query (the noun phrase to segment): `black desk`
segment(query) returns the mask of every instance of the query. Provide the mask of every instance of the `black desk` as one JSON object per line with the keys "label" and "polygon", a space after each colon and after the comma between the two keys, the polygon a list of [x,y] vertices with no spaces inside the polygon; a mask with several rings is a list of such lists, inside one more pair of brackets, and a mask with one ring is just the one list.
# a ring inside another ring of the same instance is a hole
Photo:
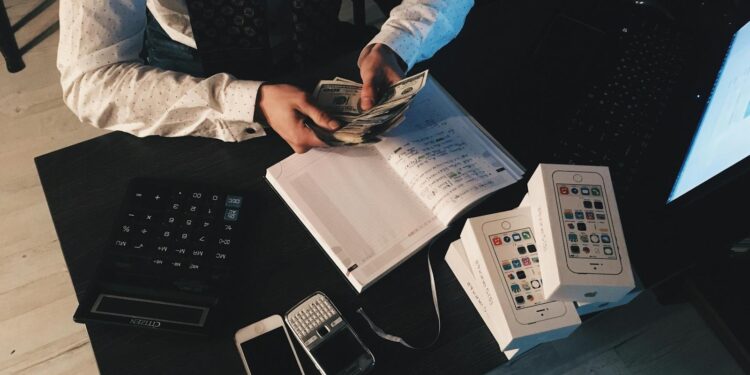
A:
{"label": "black desk", "polygon": [[[402,333],[412,343],[428,342],[435,329],[426,264],[426,251],[421,252],[360,296],[356,293],[311,236],[262,177],[267,167],[289,154],[289,148],[276,135],[241,144],[230,144],[204,139],[138,138],[121,133],[113,133],[36,158],[36,163],[62,249],[78,298],[84,292],[108,235],[129,179],[138,176],[170,178],[229,186],[248,192],[255,214],[240,273],[236,273],[235,310],[230,314],[228,331],[221,337],[203,339],[136,329],[91,324],[87,326],[101,373],[242,373],[242,367],[232,340],[232,331],[272,314],[283,313],[302,298],[316,290],[322,290],[330,296],[376,356],[378,373],[435,373],[439,371],[474,373],[486,371],[502,363],[504,357],[442,258],[449,242],[459,235],[456,227],[435,244],[432,255],[443,317],[443,332],[437,345],[432,350],[412,351],[375,337],[354,310],[360,305],[388,331]],[[506,199],[508,208],[514,207],[523,192],[517,189],[512,199]]]}
{"label": "black desk", "polygon": [[[408,341],[417,345],[429,342],[435,333],[436,321],[432,305],[426,261],[427,250],[422,251],[362,294],[357,294],[308,232],[263,178],[266,168],[288,156],[290,149],[276,134],[238,144],[195,138],[172,139],[153,137],[142,139],[122,133],[112,133],[35,158],[36,164],[65,259],[78,297],[85,291],[106,241],[129,179],[139,176],[184,180],[230,187],[247,193],[253,214],[245,253],[241,257],[229,303],[235,308],[229,313],[223,333],[213,338],[198,338],[131,328],[91,324],[87,328],[101,373],[199,373],[242,373],[242,366],[233,342],[233,331],[272,314],[282,314],[302,298],[319,289],[329,295],[375,355],[379,374],[410,373],[483,373],[503,363],[505,358],[443,259],[449,243],[457,238],[460,228],[452,228],[433,245],[432,256],[444,327],[438,343],[430,350],[414,351],[376,337],[355,310],[360,305],[386,331],[401,335]],[[517,183],[474,211],[471,215],[516,207],[526,187]],[[345,63],[354,67],[352,55]]]}

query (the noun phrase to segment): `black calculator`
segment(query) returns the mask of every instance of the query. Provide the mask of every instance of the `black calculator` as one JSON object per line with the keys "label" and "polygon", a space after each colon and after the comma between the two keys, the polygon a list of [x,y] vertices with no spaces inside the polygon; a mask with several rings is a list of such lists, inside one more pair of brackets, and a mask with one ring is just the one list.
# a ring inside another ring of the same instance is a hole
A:
{"label": "black calculator", "polygon": [[230,264],[240,250],[241,232],[239,225],[246,217],[247,202],[242,194],[199,185],[140,178],[131,181],[109,240],[104,246],[102,260],[95,278],[74,315],[74,320],[81,323],[98,322],[121,324],[152,329],[201,334],[208,334],[218,318],[217,307],[231,274]]}

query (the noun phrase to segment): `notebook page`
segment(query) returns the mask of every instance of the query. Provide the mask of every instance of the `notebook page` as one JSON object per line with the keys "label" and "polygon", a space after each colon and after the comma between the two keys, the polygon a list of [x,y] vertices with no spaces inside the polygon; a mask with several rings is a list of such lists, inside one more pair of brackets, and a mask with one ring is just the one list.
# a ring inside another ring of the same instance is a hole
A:
{"label": "notebook page", "polygon": [[425,244],[445,227],[403,183],[373,146],[314,150],[304,154],[293,155],[270,168],[267,173],[267,178],[358,291],[397,265]]}
{"label": "notebook page", "polygon": [[489,194],[513,183],[521,178],[523,170],[478,124],[431,78],[405,114],[406,119],[403,125],[392,130],[375,146],[405,183],[444,224],[449,224],[453,218]]}

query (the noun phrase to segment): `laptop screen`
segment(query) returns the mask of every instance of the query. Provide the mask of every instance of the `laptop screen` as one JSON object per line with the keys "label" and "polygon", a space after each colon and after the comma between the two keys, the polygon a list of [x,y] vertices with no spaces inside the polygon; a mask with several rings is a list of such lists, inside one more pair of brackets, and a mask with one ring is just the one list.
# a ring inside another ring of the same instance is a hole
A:
{"label": "laptop screen", "polygon": [[750,155],[750,22],[736,33],[716,82],[699,126],[667,202],[675,200]]}

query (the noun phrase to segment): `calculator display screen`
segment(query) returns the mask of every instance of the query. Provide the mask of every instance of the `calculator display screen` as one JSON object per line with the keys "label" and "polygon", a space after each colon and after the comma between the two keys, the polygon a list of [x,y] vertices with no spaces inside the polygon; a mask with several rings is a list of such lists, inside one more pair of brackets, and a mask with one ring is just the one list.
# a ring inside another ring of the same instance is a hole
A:
{"label": "calculator display screen", "polygon": [[288,340],[282,327],[280,327],[271,331],[242,343],[241,347],[250,371],[252,375],[300,374],[300,369],[291,348],[291,344]]}
{"label": "calculator display screen", "polygon": [[349,329],[341,329],[326,336],[322,343],[311,350],[313,356],[324,371],[328,374],[336,374],[348,368],[359,361],[364,356],[369,357],[369,353],[365,351],[362,345]]}

